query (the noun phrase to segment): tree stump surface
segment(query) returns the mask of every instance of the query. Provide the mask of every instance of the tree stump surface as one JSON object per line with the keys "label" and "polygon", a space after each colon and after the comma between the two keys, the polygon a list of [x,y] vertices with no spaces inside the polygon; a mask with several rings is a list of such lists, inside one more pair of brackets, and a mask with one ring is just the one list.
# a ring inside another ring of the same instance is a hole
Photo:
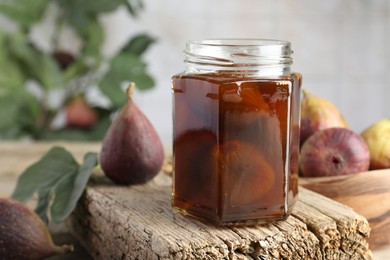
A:
{"label": "tree stump surface", "polygon": [[299,198],[291,214],[286,220],[271,224],[239,227],[223,227],[201,222],[173,211],[171,207],[171,178],[165,174],[161,174],[148,184],[125,187],[118,187],[95,175],[68,223],[74,235],[82,242],[94,259],[338,259],[373,259],[366,240],[371,229],[366,219],[348,207],[302,187],[299,191]]}

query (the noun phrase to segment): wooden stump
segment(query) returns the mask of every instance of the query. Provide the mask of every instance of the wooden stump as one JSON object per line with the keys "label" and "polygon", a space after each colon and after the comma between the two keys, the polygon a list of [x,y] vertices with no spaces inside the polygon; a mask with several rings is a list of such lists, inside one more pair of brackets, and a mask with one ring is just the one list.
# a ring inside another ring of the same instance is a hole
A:
{"label": "wooden stump", "polygon": [[201,222],[172,211],[171,204],[171,182],[166,175],[160,174],[157,179],[145,185],[139,185],[131,187],[119,187],[106,182],[106,184],[93,184],[88,188],[77,209],[68,221],[69,226],[95,259],[338,259],[373,259],[366,240],[369,234],[370,228],[366,219],[348,207],[304,188],[300,188],[299,199],[295,206],[291,216],[286,220],[272,224],[243,227],[222,227]]}

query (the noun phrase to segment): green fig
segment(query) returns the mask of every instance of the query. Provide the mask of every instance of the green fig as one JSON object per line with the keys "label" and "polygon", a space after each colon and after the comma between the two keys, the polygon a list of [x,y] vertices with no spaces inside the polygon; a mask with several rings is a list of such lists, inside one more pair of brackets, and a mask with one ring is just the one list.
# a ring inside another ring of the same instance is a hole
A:
{"label": "green fig", "polygon": [[120,184],[140,184],[145,183],[155,177],[161,169],[164,157],[163,148],[161,141],[154,127],[138,107],[132,100],[132,95],[135,85],[131,84],[127,91],[127,101],[110,126],[103,141],[100,156],[100,163],[103,171],[107,177]]}
{"label": "green fig", "polygon": [[363,131],[361,135],[366,142],[369,148],[371,155],[370,165],[370,169],[381,169],[390,168],[390,119],[383,119],[370,126],[365,130]]}
{"label": "green fig", "polygon": [[56,246],[53,242],[48,229],[44,223],[36,213],[20,202],[4,198],[0,198],[0,259],[22,259],[26,260],[31,259],[43,259],[56,254],[63,254],[69,251],[73,251],[73,246],[64,245],[62,246]]}
{"label": "green fig", "polygon": [[318,131],[321,130],[334,127],[349,128],[347,123],[344,118],[336,107],[332,103],[325,99],[316,96],[311,94],[308,90],[303,90],[303,98],[301,104],[301,120],[300,137],[300,141],[301,145],[313,134]]}

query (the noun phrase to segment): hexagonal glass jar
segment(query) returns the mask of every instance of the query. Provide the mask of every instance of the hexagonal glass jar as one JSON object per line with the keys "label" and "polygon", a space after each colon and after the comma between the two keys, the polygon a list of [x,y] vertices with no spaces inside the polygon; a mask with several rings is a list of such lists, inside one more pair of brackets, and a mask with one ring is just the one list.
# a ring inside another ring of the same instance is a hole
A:
{"label": "hexagonal glass jar", "polygon": [[187,42],[185,53],[185,71],[172,77],[173,107],[173,150],[174,154],[173,177],[173,208],[181,213],[203,220],[222,225],[235,225],[265,223],[285,219],[289,214],[297,198],[297,194],[300,112],[300,96],[301,74],[291,72],[292,58],[291,42],[285,41],[254,39],[211,39],[207,40]]}

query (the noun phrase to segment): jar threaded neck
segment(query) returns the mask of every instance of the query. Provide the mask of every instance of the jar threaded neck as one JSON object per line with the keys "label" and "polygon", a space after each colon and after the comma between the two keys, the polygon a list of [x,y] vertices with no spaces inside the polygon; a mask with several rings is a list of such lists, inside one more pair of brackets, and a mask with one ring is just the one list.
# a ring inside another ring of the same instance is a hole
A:
{"label": "jar threaded neck", "polygon": [[290,42],[286,41],[262,39],[209,39],[200,41],[189,41],[186,46],[185,55],[186,72],[192,73],[194,72],[198,73],[227,72],[231,72],[236,71],[259,75],[282,75],[290,73],[290,67],[293,61],[291,56],[292,52]]}

